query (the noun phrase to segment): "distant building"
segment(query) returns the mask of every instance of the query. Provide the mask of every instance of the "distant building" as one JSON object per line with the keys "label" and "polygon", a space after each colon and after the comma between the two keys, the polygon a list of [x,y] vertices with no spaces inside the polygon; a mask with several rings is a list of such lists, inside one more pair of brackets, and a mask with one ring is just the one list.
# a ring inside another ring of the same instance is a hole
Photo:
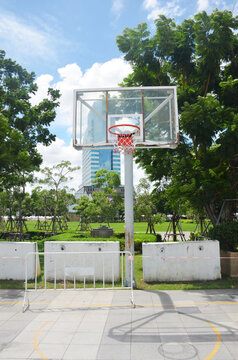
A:
{"label": "distant building", "polygon": [[[90,186],[83,186],[79,187],[79,188],[75,195],[78,199],[82,197],[80,196],[86,195],[90,198],[92,197],[92,193],[94,192],[101,191],[101,189],[96,187],[92,185]],[[123,199],[124,197],[124,186],[119,186],[121,187],[115,188],[115,189],[118,195],[121,195]],[[108,197],[110,200],[110,195]]]}
{"label": "distant building", "polygon": [[82,186],[93,186],[93,180],[95,179],[95,175],[97,171],[102,169],[106,169],[110,171],[113,170],[119,174],[119,176],[121,175],[120,160],[120,154],[115,154],[114,150],[108,149],[94,149],[90,150],[83,150],[82,157]]}
{"label": "distant building", "polygon": [[[83,195],[87,195],[90,196],[95,190],[96,192],[93,182],[96,172],[102,169],[105,169],[109,171],[115,171],[121,178],[120,154],[116,154],[113,149],[101,149],[96,148],[92,149],[82,149],[82,183],[79,189],[76,193],[76,197],[79,198]],[[85,124],[85,131],[83,137],[86,144],[90,143],[94,144],[97,143],[102,142],[105,136],[106,124],[102,117],[106,117],[106,111],[105,102],[99,100],[93,101],[92,107],[95,111],[90,110],[88,113],[87,120]],[[123,191],[119,187],[118,192]],[[101,116],[97,116],[97,114],[101,114]]]}

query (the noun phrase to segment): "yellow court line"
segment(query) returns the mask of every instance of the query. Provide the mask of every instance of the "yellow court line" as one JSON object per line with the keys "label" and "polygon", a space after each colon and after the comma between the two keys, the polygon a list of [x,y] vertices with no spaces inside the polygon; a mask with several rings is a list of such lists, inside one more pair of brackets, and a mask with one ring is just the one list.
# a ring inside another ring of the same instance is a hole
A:
{"label": "yellow court line", "polygon": [[217,352],[221,344],[221,338],[220,334],[217,329],[211,322],[207,321],[206,321],[213,329],[216,334],[217,340],[217,342],[213,350],[209,356],[204,359],[205,360],[210,360]]}
{"label": "yellow court line", "polygon": [[48,321],[42,325],[36,332],[34,337],[33,344],[36,351],[38,353],[42,360],[48,360],[48,359],[41,351],[38,345],[38,337],[42,329],[49,324],[50,321]]}

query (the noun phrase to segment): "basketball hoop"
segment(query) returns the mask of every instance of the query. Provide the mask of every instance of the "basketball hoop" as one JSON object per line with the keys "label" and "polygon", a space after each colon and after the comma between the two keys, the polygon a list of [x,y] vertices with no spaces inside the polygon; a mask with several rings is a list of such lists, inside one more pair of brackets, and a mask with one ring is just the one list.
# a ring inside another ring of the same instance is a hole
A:
{"label": "basketball hoop", "polygon": [[110,127],[108,130],[110,134],[115,135],[114,142],[113,141],[114,147],[114,151],[117,152],[124,152],[133,154],[135,151],[135,144],[133,141],[135,135],[140,132],[140,127],[136,125],[130,124],[118,124]]}

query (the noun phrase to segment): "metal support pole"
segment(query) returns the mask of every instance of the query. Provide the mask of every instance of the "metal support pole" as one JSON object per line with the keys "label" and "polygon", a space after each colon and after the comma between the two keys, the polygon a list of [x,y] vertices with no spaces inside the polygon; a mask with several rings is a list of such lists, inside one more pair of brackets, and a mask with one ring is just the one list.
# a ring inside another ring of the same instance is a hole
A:
{"label": "metal support pole", "polygon": [[130,153],[124,152],[124,159],[125,193],[124,199],[125,213],[125,251],[129,251],[132,255],[132,259],[128,259],[128,255],[125,256],[125,286],[131,286],[131,270],[133,275],[133,286],[135,285],[134,268],[134,222],[133,199],[133,155]]}

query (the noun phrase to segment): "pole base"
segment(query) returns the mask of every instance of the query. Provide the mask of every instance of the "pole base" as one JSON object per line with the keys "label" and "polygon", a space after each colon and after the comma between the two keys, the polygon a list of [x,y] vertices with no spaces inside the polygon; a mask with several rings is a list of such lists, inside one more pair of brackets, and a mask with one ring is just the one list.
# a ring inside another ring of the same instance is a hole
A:
{"label": "pole base", "polygon": [[131,287],[135,288],[136,286],[135,278],[134,280],[133,278],[132,284],[131,286],[131,281],[129,280],[125,280],[124,285],[126,287]]}

